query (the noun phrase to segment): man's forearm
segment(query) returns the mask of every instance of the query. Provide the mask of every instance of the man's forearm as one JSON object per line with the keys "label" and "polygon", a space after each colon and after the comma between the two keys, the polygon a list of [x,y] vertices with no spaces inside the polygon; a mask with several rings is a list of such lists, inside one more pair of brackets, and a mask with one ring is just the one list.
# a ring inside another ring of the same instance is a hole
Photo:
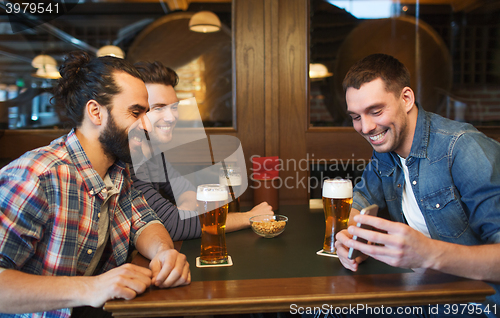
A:
{"label": "man's forearm", "polygon": [[88,295],[89,289],[87,282],[88,277],[47,276],[43,276],[28,274],[15,270],[8,269],[0,273],[0,312],[5,313],[27,313],[45,311],[49,311],[64,308],[81,306],[90,304],[85,302],[85,295]]}
{"label": "man's forearm", "polygon": [[499,283],[500,281],[500,266],[497,265],[500,263],[500,244],[489,244],[473,246],[468,246],[449,243],[441,241],[435,241],[434,247],[433,251],[429,251],[430,268],[447,273],[463,277],[480,280],[484,280]]}
{"label": "man's forearm", "polygon": [[235,212],[233,213],[228,213],[226,224],[226,230],[227,232],[231,232],[246,228],[250,226],[249,217],[248,213],[245,213]]}
{"label": "man's forearm", "polygon": [[160,251],[166,249],[173,249],[174,245],[172,240],[168,232],[162,224],[151,224],[141,232],[137,240],[136,245],[137,250],[144,256],[149,259],[153,259],[156,254]]}

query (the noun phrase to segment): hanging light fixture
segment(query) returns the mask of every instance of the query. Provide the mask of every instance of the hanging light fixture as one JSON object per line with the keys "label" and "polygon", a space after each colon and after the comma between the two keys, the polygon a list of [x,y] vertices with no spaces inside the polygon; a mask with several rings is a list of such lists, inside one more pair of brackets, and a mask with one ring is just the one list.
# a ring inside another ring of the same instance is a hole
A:
{"label": "hanging light fixture", "polygon": [[48,65],[46,67],[37,69],[36,73],[33,75],[36,77],[52,79],[57,79],[61,77],[61,76],[56,66]]}
{"label": "hanging light fixture", "polygon": [[32,66],[37,69],[36,73],[32,76],[36,77],[52,79],[57,79],[61,77],[59,72],[57,68],[57,63],[55,59],[51,56],[42,54],[35,57],[32,61]]}
{"label": "hanging light fixture", "polygon": [[97,57],[107,56],[111,56],[124,59],[123,58],[125,57],[125,54],[121,48],[117,46],[113,45],[108,45],[101,47],[97,52]]}
{"label": "hanging light fixture", "polygon": [[309,73],[309,77],[312,79],[319,79],[328,77],[333,75],[334,74],[330,73],[325,65],[318,63],[311,63],[310,66]]}
{"label": "hanging light fixture", "polygon": [[36,56],[32,61],[32,63],[31,63],[34,68],[42,68],[46,66],[47,65],[57,66],[57,63],[55,59],[48,55],[43,54]]}
{"label": "hanging light fixture", "polygon": [[219,31],[221,28],[221,24],[220,20],[217,15],[212,12],[208,11],[200,11],[192,16],[189,22],[189,28],[191,31],[203,33],[210,33]]}

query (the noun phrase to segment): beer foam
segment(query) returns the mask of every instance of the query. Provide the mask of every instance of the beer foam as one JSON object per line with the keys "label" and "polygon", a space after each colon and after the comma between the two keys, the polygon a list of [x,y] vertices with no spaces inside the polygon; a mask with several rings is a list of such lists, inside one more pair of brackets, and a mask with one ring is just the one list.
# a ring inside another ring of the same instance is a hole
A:
{"label": "beer foam", "polygon": [[323,185],[322,193],[323,197],[337,199],[352,198],[353,194],[352,184],[350,180],[331,179],[333,180],[326,180]]}
{"label": "beer foam", "polygon": [[214,202],[217,201],[227,201],[228,199],[228,192],[226,188],[224,187],[211,187],[207,188],[199,188],[197,192],[197,200],[200,201]]}
{"label": "beer foam", "polygon": [[[240,175],[232,175],[234,176],[229,176],[229,182],[231,186],[240,186],[242,183],[242,179]],[[227,178],[223,176],[220,176],[219,178],[219,182],[221,185],[228,186]]]}

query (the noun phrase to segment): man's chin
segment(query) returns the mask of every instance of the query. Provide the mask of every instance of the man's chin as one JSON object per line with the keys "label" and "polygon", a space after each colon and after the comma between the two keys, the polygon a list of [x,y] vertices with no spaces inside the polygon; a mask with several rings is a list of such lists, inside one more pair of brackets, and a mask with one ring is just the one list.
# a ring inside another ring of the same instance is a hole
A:
{"label": "man's chin", "polygon": [[384,153],[392,151],[389,146],[387,142],[382,143],[378,144],[372,142],[369,138],[370,137],[366,137],[366,139],[370,144],[372,146],[373,150],[380,153]]}
{"label": "man's chin", "polygon": [[161,146],[169,143],[172,139],[172,135],[168,136],[169,135],[164,135],[162,136],[157,136],[157,137],[153,139],[153,144],[159,147],[161,147]]}

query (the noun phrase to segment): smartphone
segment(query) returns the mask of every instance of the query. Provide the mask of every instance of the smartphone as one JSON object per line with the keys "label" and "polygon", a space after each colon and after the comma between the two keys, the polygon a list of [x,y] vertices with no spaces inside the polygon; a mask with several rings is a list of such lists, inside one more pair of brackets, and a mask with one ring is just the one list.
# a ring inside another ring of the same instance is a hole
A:
{"label": "smartphone", "polygon": [[[360,214],[375,216],[377,215],[379,207],[375,204],[374,204],[362,209],[360,212]],[[361,252],[351,247],[349,250],[348,254],[348,258],[350,259],[354,259],[362,254]],[[361,228],[370,230],[374,228],[373,227],[365,224],[357,223],[357,225],[356,226]],[[366,243],[367,243],[367,240],[360,238],[355,235],[353,239],[359,242]]]}

